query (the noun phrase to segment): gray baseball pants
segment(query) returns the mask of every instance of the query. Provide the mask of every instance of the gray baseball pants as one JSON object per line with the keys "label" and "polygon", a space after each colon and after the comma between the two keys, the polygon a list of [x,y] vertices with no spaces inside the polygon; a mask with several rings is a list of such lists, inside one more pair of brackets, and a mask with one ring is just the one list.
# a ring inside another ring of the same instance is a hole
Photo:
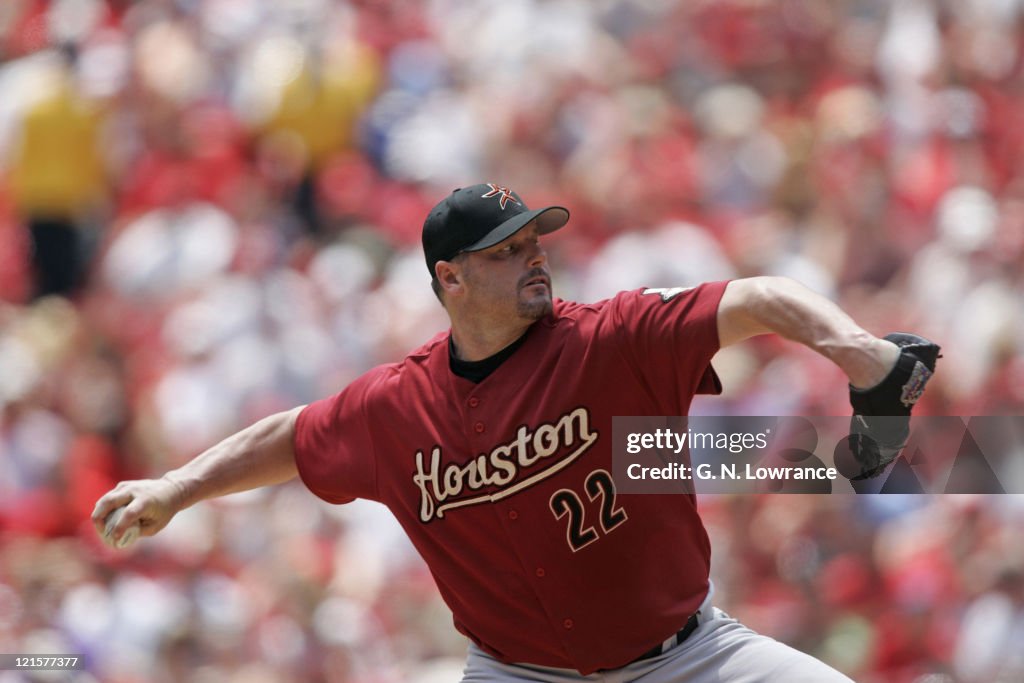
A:
{"label": "gray baseball pants", "polygon": [[775,640],[752,631],[720,610],[709,606],[701,611],[702,616],[700,626],[682,643],[656,657],[633,663],[619,669],[600,672],[584,676],[573,670],[526,665],[509,665],[500,662],[474,645],[470,645],[463,683],[567,683],[581,681],[611,683],[853,683],[849,678],[814,658]]}

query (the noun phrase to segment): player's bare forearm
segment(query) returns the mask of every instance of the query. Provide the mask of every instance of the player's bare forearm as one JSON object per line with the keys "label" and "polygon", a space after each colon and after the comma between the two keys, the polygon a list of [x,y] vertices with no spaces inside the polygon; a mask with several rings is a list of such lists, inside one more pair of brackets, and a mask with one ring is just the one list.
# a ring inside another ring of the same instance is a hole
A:
{"label": "player's bare forearm", "polygon": [[293,446],[294,424],[301,407],[269,416],[225,439],[181,467],[166,473],[163,478],[174,484],[180,492],[180,509],[184,509],[202,500],[261,487],[285,482],[297,476]]}
{"label": "player's bare forearm", "polygon": [[[97,532],[114,545],[130,527],[137,526],[141,535],[150,536],[158,532],[180,511],[202,500],[287,481],[297,476],[293,446],[295,420],[301,410],[301,406],[290,411],[275,414],[263,419],[208,449],[189,462],[159,478],[122,482],[98,500],[91,517]],[[124,507],[116,522],[107,523],[112,512]]]}
{"label": "player's bare forearm", "polygon": [[729,282],[719,306],[718,323],[720,343],[723,347],[760,334],[774,333],[807,346],[833,361],[848,375],[851,384],[857,387],[871,387],[883,380],[896,362],[900,350],[892,342],[877,338],[862,328],[832,301],[791,279],[779,277],[756,277]]}

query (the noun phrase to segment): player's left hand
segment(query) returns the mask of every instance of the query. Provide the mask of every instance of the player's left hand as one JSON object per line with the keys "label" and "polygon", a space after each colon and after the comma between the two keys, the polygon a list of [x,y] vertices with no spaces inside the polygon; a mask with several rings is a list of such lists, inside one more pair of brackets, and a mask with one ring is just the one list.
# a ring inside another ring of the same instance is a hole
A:
{"label": "player's left hand", "polygon": [[895,366],[879,384],[867,389],[860,389],[850,386],[850,401],[853,408],[850,430],[850,448],[861,469],[860,474],[850,479],[854,481],[872,478],[882,473],[901,451],[909,434],[909,421],[912,409],[920,398],[935,369],[940,350],[937,344],[917,335],[908,333],[892,333],[883,338],[899,346],[900,351]]}

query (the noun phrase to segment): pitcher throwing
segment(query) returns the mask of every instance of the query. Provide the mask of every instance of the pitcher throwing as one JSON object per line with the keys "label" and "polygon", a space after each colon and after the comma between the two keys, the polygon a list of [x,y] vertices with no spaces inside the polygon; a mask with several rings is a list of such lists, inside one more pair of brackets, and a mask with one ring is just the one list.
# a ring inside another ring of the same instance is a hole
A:
{"label": "pitcher throwing", "polygon": [[[691,288],[635,289],[589,305],[554,298],[543,238],[567,224],[569,211],[555,205],[531,211],[511,189],[492,183],[457,189],[432,209],[423,226],[423,246],[434,289],[452,325],[396,363],[375,367],[329,398],[263,419],[158,479],[123,482],[98,501],[92,519],[101,535],[110,512],[125,507],[107,537],[114,545],[133,527],[146,537],[157,533],[181,510],[207,498],[300,478],[314,494],[335,505],[361,498],[382,502],[392,511],[428,565],[458,629],[471,640],[463,681],[626,681],[698,683],[764,681],[824,683],[850,680],[812,657],[748,629],[713,606],[709,576],[711,547],[692,494],[618,496],[612,476],[612,416],[687,415],[694,395],[721,391],[710,361],[719,348],[759,334],[774,333],[822,353],[846,372],[862,432],[868,433],[872,414],[908,415],[935,367],[938,346],[908,334],[882,340],[865,331],[830,301],[787,279],[766,277],[707,283]],[[864,454],[863,476],[878,475],[887,465],[877,448]]]}

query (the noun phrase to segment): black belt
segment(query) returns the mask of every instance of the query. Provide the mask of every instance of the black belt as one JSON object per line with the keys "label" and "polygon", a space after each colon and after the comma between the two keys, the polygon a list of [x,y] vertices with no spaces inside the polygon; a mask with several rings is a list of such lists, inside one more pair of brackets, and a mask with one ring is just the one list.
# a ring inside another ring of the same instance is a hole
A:
{"label": "black belt", "polygon": [[635,659],[631,663],[637,662],[659,656],[685,641],[699,626],[699,611],[691,616],[686,623],[674,636],[674,643],[673,636],[671,636]]}

